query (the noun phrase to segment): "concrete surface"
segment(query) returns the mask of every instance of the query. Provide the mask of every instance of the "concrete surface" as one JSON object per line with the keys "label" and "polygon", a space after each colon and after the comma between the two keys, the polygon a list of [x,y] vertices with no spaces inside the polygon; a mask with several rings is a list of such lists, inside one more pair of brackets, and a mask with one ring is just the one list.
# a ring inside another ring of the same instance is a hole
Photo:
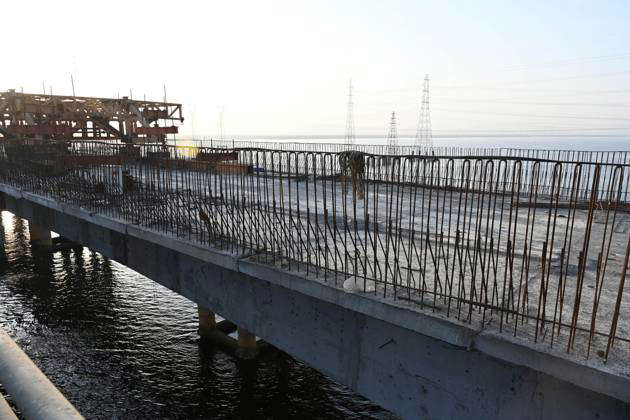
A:
{"label": "concrete surface", "polygon": [[[0,225],[0,264],[6,262],[6,258],[5,239],[5,234],[4,227],[1,222]],[[0,208],[0,217],[1,217],[2,210],[3,211],[1,207]]]}
{"label": "concrete surface", "polygon": [[579,360],[558,351],[518,341],[507,336],[480,330],[386,299],[360,293],[346,293],[341,289],[298,273],[258,263],[252,259],[211,249],[125,223],[0,185],[0,191],[4,191],[8,211],[48,228],[120,262],[242,327],[404,418],[509,418],[528,419],[551,418],[630,418],[630,378],[624,373],[596,362]]}

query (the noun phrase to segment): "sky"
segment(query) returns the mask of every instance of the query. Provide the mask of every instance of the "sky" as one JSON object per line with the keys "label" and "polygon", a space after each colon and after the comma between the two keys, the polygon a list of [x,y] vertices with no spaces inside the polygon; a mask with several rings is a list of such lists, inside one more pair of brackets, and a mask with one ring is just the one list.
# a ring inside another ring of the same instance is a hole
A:
{"label": "sky", "polygon": [[356,135],[386,135],[392,110],[397,113],[399,135],[416,135],[424,76],[429,74],[432,129],[435,135],[504,134],[630,135],[630,3],[626,1],[471,1],[327,1],[108,1],[100,4],[82,1],[21,1],[3,1],[0,34],[4,41],[0,74],[0,90],[15,89],[38,93],[44,88],[58,94],[72,94],[70,74],[74,77],[76,95],[113,97],[131,94],[134,99],[162,100],[164,84],[168,101],[182,103],[186,119],[180,133],[218,137],[222,113],[223,136],[308,136],[345,134],[349,80],[354,86],[354,119]]}

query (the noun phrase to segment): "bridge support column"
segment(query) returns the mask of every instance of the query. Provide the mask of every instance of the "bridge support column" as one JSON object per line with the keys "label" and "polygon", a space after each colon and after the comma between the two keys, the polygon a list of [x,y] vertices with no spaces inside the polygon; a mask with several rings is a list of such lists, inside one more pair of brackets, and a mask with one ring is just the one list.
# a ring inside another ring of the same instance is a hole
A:
{"label": "bridge support column", "polygon": [[207,335],[216,329],[216,320],[214,312],[213,312],[208,309],[198,305],[198,310],[199,324],[198,331],[199,335],[203,337]]}
{"label": "bridge support column", "polygon": [[[198,304],[198,333],[202,341],[208,343],[213,343],[219,346],[230,354],[243,359],[249,359],[258,355],[259,349],[255,335],[243,328],[237,326],[228,320],[223,320],[217,324],[215,313],[204,307]],[[236,331],[237,333],[237,340],[229,336]]]}
{"label": "bridge support column", "polygon": [[2,215],[2,210],[0,207],[0,264],[1,264],[7,261],[6,251],[5,246],[5,230],[2,221],[1,217]]}
{"label": "bridge support column", "polygon": [[256,336],[252,333],[239,326],[237,330],[238,336],[237,344],[238,342],[237,356],[244,358],[249,358],[253,357],[257,355],[258,351]]}
{"label": "bridge support column", "polygon": [[29,231],[31,243],[36,246],[44,248],[48,248],[52,247],[52,241],[51,234],[50,230],[37,225],[33,222],[29,221]]}
{"label": "bridge support column", "polygon": [[6,208],[6,200],[4,192],[0,192],[0,263],[4,263],[7,259],[6,255],[5,242],[5,233],[4,226],[2,220],[2,213]]}

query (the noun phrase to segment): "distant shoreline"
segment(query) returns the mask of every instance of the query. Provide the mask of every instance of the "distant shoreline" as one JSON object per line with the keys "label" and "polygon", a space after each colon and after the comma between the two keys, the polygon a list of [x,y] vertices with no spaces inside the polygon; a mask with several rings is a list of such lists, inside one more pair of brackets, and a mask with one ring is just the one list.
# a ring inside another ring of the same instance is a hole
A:
{"label": "distant shoreline", "polygon": [[[626,138],[630,141],[630,134],[565,134],[534,133],[530,134],[434,134],[432,138],[442,138],[446,139],[451,138]],[[225,137],[223,140],[289,140],[303,140],[307,139],[318,140],[342,140],[345,135],[231,135]],[[385,135],[356,135],[355,139],[383,139]],[[195,141],[203,139],[208,140],[213,139],[218,140],[218,136],[194,134]],[[193,140],[193,135],[186,134],[177,137],[181,139]],[[416,136],[406,135],[401,135],[398,139],[412,139]]]}

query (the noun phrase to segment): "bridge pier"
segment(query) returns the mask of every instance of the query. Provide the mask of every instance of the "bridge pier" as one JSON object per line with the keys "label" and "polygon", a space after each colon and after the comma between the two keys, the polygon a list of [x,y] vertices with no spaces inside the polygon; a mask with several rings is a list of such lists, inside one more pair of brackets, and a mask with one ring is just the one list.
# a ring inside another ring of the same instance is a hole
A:
{"label": "bridge pier", "polygon": [[52,242],[51,231],[48,229],[38,225],[30,220],[28,225],[29,229],[29,232],[31,243],[36,246],[42,248],[52,248]]}
{"label": "bridge pier", "polygon": [[2,216],[2,210],[0,207],[0,264],[4,263],[8,260],[7,259],[5,244],[5,231],[1,216]]}
{"label": "bridge pier", "polygon": [[256,335],[241,327],[238,327],[237,331],[238,335],[238,348],[236,354],[240,357],[244,358],[248,358],[255,357],[258,352],[257,340],[256,339]]}
{"label": "bridge pier", "polygon": [[204,307],[198,304],[198,317],[199,319],[198,332],[201,337],[207,336],[216,329],[216,320],[215,313]]}
{"label": "bridge pier", "polygon": [[5,211],[6,207],[4,193],[0,193],[0,263],[4,263],[7,259],[6,255],[5,242],[5,233],[4,226],[2,220],[2,212]]}
{"label": "bridge pier", "polygon": [[[254,357],[258,354],[258,347],[256,335],[241,327],[238,327],[233,323],[225,319],[217,324],[215,313],[203,306],[197,305],[198,315],[198,333],[202,340],[213,342],[222,347],[229,353],[237,357],[246,359]],[[237,330],[237,338],[236,340],[228,335]]]}

